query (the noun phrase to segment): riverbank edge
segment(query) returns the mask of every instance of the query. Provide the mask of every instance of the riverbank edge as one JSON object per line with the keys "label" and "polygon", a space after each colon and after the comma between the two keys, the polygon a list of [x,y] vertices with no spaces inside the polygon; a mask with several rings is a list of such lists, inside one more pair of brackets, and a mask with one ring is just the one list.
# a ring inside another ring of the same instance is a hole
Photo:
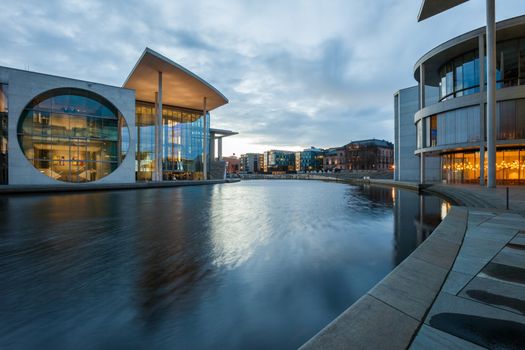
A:
{"label": "riverbank edge", "polygon": [[467,226],[468,208],[453,206],[447,216],[426,240],[408,257],[369,291],[307,342],[300,347],[301,350],[322,349],[346,349],[350,348],[365,349],[407,349],[422,325],[428,312],[436,299],[451,270],[463,241]]}
{"label": "riverbank edge", "polygon": [[190,186],[213,185],[217,184],[234,183],[239,182],[239,179],[227,179],[223,180],[189,180],[154,182],[124,183],[98,184],[68,184],[46,185],[4,185],[0,186],[0,195],[28,194],[51,193],[89,192],[100,191],[130,190],[137,189],[166,188],[173,187]]}
{"label": "riverbank edge", "polygon": [[448,201],[453,205],[448,214],[433,232],[414,252],[363,296],[313,337],[300,347],[301,350],[324,349],[372,348],[379,349],[405,349],[410,346],[422,326],[427,315],[439,294],[453,266],[463,242],[468,224],[468,207],[494,207],[488,202],[470,192],[458,190],[445,185],[433,184],[423,184],[382,179],[343,179],[319,177],[314,179],[361,185],[385,186],[401,188],[418,192],[427,192],[438,196]]}

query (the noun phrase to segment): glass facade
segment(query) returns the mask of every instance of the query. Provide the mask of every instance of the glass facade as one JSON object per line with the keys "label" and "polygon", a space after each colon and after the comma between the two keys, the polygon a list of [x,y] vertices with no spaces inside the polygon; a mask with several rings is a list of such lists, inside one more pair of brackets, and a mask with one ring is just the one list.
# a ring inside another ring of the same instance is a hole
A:
{"label": "glass facade", "polygon": [[[479,92],[479,74],[480,72],[479,51],[475,50],[462,55],[448,62],[440,68],[440,100],[467,95]],[[497,43],[496,68],[496,72],[497,88],[500,88],[519,85],[525,85],[525,37],[520,38]],[[485,77],[486,75],[486,63],[485,66]]]}
{"label": "glass facade", "polygon": [[4,184],[8,184],[8,112],[7,89],[7,84],[0,84],[0,185]]}
{"label": "glass facade", "polygon": [[55,89],[40,95],[31,101],[23,111],[17,129],[20,146],[28,160],[42,173],[56,180],[68,182],[86,182],[98,180],[113,172],[124,158],[129,146],[129,132],[125,120],[114,106],[108,101],[100,96],[88,91],[77,89]]}
{"label": "glass facade", "polygon": [[[202,160],[204,132],[209,140],[209,127],[210,119],[208,114],[206,129],[204,130],[204,119],[201,111],[183,109],[163,104],[162,133],[162,171],[164,180],[182,179],[195,180],[203,179],[203,165]],[[155,104],[146,102],[137,101],[136,106],[137,144],[137,161],[136,166],[137,180],[144,181],[151,181],[155,167]]]}
{"label": "glass facade", "polygon": [[[442,155],[442,179],[450,183],[479,183],[480,169],[480,159],[479,152],[460,152]],[[510,149],[498,150],[496,156],[496,178],[499,183],[508,184],[525,184],[525,148],[508,148]],[[487,174],[487,158],[485,153],[485,174]]]}
{"label": "glass facade", "polygon": [[[447,145],[478,142],[481,141],[480,131],[481,127],[480,109],[478,105],[445,112],[428,117],[416,123],[417,135],[417,144],[418,148],[424,148]],[[525,139],[525,99],[498,101],[496,112],[496,127],[498,140],[512,140]]]}

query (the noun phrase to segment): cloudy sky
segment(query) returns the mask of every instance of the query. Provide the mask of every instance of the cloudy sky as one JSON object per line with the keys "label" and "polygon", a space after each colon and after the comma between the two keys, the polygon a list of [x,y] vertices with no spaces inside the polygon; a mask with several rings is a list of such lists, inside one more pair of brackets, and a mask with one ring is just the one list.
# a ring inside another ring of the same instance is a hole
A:
{"label": "cloudy sky", "polygon": [[[2,0],[0,16],[0,65],[59,75],[120,86],[146,46],[158,51],[204,78],[227,96],[231,103],[212,112],[212,127],[236,130],[241,134],[224,140],[224,154],[260,152],[270,148],[297,149],[314,145],[320,147],[338,146],[354,140],[372,137],[393,140],[393,92],[415,84],[412,74],[413,65],[420,56],[443,41],[483,25],[485,19],[484,0],[472,0],[450,11],[420,23],[415,20],[422,0],[347,0],[313,1],[301,0],[185,1],[137,0],[108,1],[68,0],[48,1]],[[525,0],[498,0],[497,5],[497,20],[525,14]]]}

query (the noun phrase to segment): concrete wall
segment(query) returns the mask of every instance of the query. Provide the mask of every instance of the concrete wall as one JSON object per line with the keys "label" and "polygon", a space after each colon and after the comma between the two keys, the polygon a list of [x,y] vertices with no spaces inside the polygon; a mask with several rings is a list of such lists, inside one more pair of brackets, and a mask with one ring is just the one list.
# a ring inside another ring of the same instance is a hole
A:
{"label": "concrete wall", "polygon": [[24,108],[34,97],[48,90],[58,88],[77,88],[91,91],[102,96],[112,103],[123,115],[128,125],[130,136],[130,147],[124,160],[115,171],[103,178],[91,183],[128,183],[135,182],[135,157],[136,139],[135,116],[135,92],[132,90],[100,84],[15,69],[0,67],[0,82],[8,84],[8,106],[9,110],[8,145],[9,184],[17,185],[30,184],[63,184],[63,182],[53,179],[39,172],[26,158],[18,142],[17,133],[18,122]]}
{"label": "concrete wall", "polygon": [[[394,144],[395,170],[394,179],[398,181],[419,181],[420,177],[420,158],[414,154],[417,148],[416,131],[416,127],[414,121],[414,115],[419,109],[419,95],[418,86],[413,86],[399,91],[394,95],[395,113],[395,140]],[[425,170],[426,182],[439,182],[441,178],[441,161],[439,157],[427,157],[425,163]],[[426,87],[426,103],[430,104],[435,103],[439,92],[437,88]]]}

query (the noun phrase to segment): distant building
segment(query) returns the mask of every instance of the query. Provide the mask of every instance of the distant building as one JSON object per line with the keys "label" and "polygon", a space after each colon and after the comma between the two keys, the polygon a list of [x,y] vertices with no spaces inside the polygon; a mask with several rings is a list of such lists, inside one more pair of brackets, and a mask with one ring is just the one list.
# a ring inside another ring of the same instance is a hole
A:
{"label": "distant building", "polygon": [[238,174],[240,170],[240,159],[235,156],[232,156],[228,157],[223,157],[222,160],[226,161],[226,170],[227,174]]}
{"label": "distant building", "polygon": [[264,173],[283,172],[291,172],[295,171],[295,153],[290,151],[276,150],[272,150],[264,152]]}
{"label": "distant building", "polygon": [[367,140],[355,141],[350,143],[345,146],[347,164],[348,170],[388,171],[392,170],[394,161],[393,152],[394,147],[392,143],[384,140],[372,139]]}
{"label": "distant building", "polygon": [[296,171],[318,171],[323,169],[324,150],[313,147],[309,148],[311,149],[306,149],[301,152],[297,152],[295,161],[296,165]]}
{"label": "distant building", "polygon": [[339,147],[327,149],[324,153],[323,164],[323,169],[332,171],[335,170],[340,170],[347,169],[347,164],[345,153],[346,148],[344,147]]}
{"label": "distant building", "polygon": [[240,158],[240,172],[247,173],[258,173],[260,170],[259,166],[260,154],[256,153],[249,153],[245,154],[242,154]]}
{"label": "distant building", "polygon": [[260,173],[264,172],[265,160],[264,153],[260,153],[259,155],[258,168],[257,172]]}

